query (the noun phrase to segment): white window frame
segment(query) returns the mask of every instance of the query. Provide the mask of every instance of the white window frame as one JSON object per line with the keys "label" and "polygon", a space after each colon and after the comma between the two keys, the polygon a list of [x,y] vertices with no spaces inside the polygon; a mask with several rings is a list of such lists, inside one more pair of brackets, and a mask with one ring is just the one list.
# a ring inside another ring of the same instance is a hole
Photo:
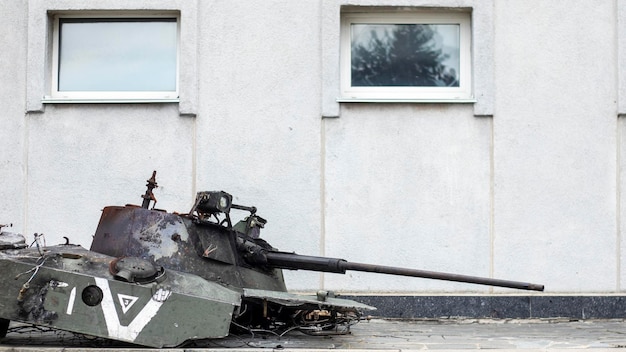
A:
{"label": "white window frame", "polygon": [[[342,102],[476,102],[473,95],[472,56],[472,39],[471,16],[470,12],[456,11],[430,11],[426,10],[418,11],[393,11],[377,10],[379,11],[355,12],[346,11],[341,13],[340,54],[340,76],[341,94],[337,101]],[[460,26],[460,87],[397,87],[387,86],[355,87],[351,85],[351,25],[360,23],[369,24],[456,24]]]}
{"label": "white window frame", "polygon": [[[180,41],[180,14],[177,12],[144,12],[127,11],[123,12],[99,12],[62,13],[54,14],[52,20],[52,37],[51,64],[50,95],[43,98],[45,102],[178,102],[179,94]],[[176,20],[177,29],[176,68],[176,82],[174,91],[58,91],[59,69],[59,56],[60,20],[67,19],[127,19],[142,18],[148,19],[155,18],[171,18]]]}
{"label": "white window frame", "polygon": [[[114,101],[101,101],[50,99],[51,61],[53,21],[53,14],[64,13],[82,14],[87,12],[98,13],[124,13],[159,12],[178,13],[180,17],[179,48],[178,66],[179,70],[178,89],[179,96],[177,103],[180,116],[192,117],[197,116],[199,102],[198,97],[198,52],[199,16],[198,1],[182,0],[112,0],[102,1],[68,0],[28,0],[27,33],[26,92],[26,111],[30,113],[44,113],[47,106],[55,104],[74,103],[118,103]],[[157,100],[137,101],[119,101],[123,103],[153,103]]]}

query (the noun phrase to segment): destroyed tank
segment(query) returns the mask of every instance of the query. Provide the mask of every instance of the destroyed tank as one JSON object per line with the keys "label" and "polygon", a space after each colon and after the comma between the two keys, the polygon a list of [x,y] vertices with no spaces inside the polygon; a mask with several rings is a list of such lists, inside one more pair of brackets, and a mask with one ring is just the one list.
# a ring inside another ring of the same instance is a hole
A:
{"label": "destroyed tank", "polygon": [[[29,247],[22,235],[6,232],[0,232],[0,269],[5,279],[0,281],[0,337],[5,337],[10,321],[34,324],[91,336],[127,342],[150,347],[176,347],[191,341],[224,337],[235,331],[269,331],[280,333],[295,330],[310,334],[334,334],[347,332],[350,326],[359,320],[361,312],[376,308],[355,301],[339,298],[333,292],[321,291],[313,296],[288,294],[281,269],[344,273],[350,270],[435,279],[530,290],[542,291],[544,285],[427,271],[349,262],[342,259],[300,255],[275,249],[258,235],[267,221],[255,213],[257,208],[233,204],[231,195],[223,191],[199,192],[190,211],[184,214],[166,212],[149,207],[155,200],[153,190],[157,185],[154,172],[148,182],[142,205],[110,206],[104,208],[90,250],[69,243],[45,247],[39,234]],[[249,213],[244,219],[233,224],[230,214],[233,209]]]}

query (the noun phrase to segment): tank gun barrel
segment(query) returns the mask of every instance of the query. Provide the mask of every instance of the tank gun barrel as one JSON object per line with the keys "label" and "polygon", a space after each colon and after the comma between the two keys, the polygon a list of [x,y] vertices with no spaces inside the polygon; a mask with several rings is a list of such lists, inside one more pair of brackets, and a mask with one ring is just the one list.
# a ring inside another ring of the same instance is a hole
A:
{"label": "tank gun barrel", "polygon": [[266,265],[277,268],[297,270],[306,270],[344,274],[348,270],[414,277],[469,283],[510,288],[537,291],[544,291],[544,285],[521,282],[455,274],[421,270],[350,262],[343,259],[300,255],[294,253],[290,253],[274,251],[266,251],[264,256],[266,260]]}

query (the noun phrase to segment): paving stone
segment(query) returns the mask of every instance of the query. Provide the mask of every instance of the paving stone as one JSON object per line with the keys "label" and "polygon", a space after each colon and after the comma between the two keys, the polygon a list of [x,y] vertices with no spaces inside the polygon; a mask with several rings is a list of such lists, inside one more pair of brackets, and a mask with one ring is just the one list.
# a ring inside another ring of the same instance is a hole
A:
{"label": "paving stone", "polygon": [[[351,333],[347,335],[319,336],[311,336],[293,332],[281,337],[271,336],[232,336],[222,339],[200,341],[183,349],[166,349],[170,351],[190,352],[195,351],[256,351],[260,348],[269,349],[291,350],[299,352],[331,350],[357,352],[391,351],[406,352],[428,350],[467,350],[486,349],[502,351],[522,350],[529,351],[549,351],[554,352],[580,350],[591,352],[608,351],[617,348],[626,348],[626,320],[595,320],[573,321],[565,319],[499,320],[439,319],[417,320],[393,320],[375,319],[370,321],[364,321],[352,327]],[[7,337],[0,342],[0,351],[41,351],[52,352],[63,351],[67,348],[78,348],[85,351],[154,351],[130,345],[99,339],[91,339],[67,333],[31,331],[13,331],[13,325]]]}

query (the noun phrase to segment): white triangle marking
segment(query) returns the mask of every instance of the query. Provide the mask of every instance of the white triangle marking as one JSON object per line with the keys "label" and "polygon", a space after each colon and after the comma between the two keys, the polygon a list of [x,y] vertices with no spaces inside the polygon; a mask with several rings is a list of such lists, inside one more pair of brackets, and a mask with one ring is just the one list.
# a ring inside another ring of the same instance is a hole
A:
{"label": "white triangle marking", "polygon": [[127,312],[134,304],[138,299],[138,297],[131,296],[122,294],[118,294],[118,298],[123,312],[125,315]]}

